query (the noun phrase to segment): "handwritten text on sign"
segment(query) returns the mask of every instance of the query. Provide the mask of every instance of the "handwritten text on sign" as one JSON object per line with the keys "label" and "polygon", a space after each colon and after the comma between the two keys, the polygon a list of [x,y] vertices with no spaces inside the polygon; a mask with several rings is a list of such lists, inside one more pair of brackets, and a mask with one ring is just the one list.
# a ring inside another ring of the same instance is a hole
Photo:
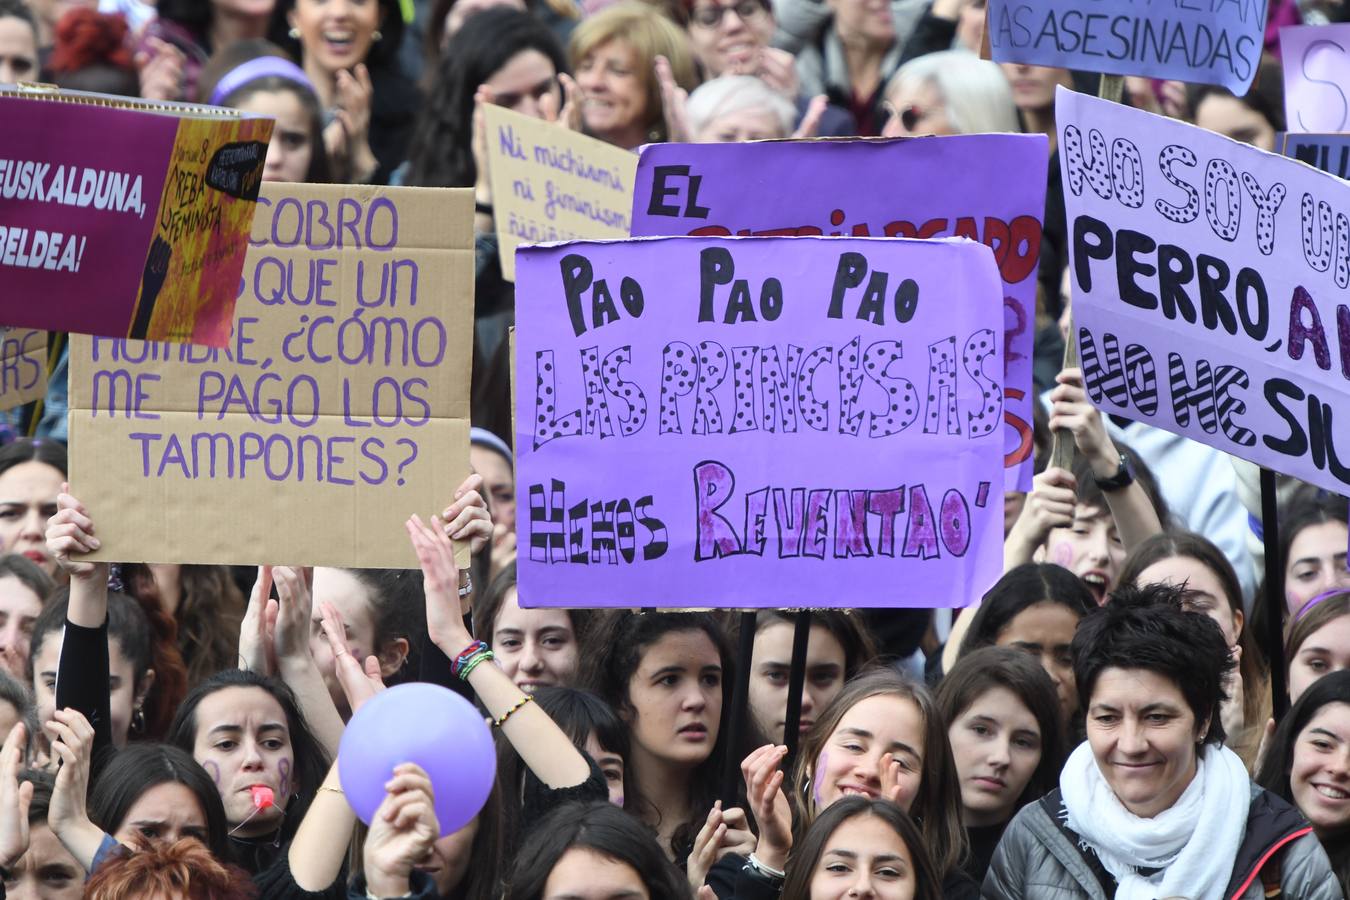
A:
{"label": "handwritten text on sign", "polygon": [[1350,484],[1350,309],[1343,300],[1350,283],[1350,184],[1289,160],[1175,121],[1063,90],[1056,97],[1062,165],[1072,250],[1074,316],[1085,379],[1092,401],[1107,411],[1152,424],[1343,494]]}
{"label": "handwritten text on sign", "polygon": [[1002,382],[1006,388],[1003,436],[1007,490],[1028,490],[1032,475],[1032,368],[1037,278],[1048,149],[1043,136],[979,135],[890,141],[759,142],[751,144],[658,144],[645,149],[639,160],[633,219],[633,235],[836,235],[928,238],[953,235],[979,240],[994,249],[1003,283],[1001,328],[1006,349]]}
{"label": "handwritten text on sign", "polygon": [[525,605],[782,606],[964,606],[997,578],[1001,564],[1002,373],[1001,290],[993,253],[977,242],[792,238],[671,238],[523,248],[518,257],[517,480],[529,510],[519,518],[519,590]]}
{"label": "handwritten text on sign", "polygon": [[637,157],[633,153],[579,133],[494,105],[484,106],[487,127],[489,170],[494,201],[494,214],[504,278],[514,280],[515,250],[519,245],[575,239],[626,239],[630,234],[629,217]]}
{"label": "handwritten text on sign", "polygon": [[1135,75],[1223,85],[1239,95],[1245,93],[1255,75],[1262,50],[1267,0],[1164,0],[1156,3],[1113,0],[990,0],[987,25],[992,54],[995,61],[1024,63],[1122,75]]}
{"label": "handwritten text on sign", "polygon": [[1287,130],[1291,133],[1334,133],[1350,130],[1350,23],[1318,26],[1293,26],[1280,29]]}
{"label": "handwritten text on sign", "polygon": [[288,186],[264,188],[253,226],[230,343],[222,349],[110,339],[81,339],[72,344],[72,479],[89,507],[120,510],[116,531],[101,532],[104,551],[119,559],[228,563],[266,562],[326,565],[407,566],[412,558],[400,523],[409,513],[438,511],[449,498],[466,465],[473,258],[469,191]]}

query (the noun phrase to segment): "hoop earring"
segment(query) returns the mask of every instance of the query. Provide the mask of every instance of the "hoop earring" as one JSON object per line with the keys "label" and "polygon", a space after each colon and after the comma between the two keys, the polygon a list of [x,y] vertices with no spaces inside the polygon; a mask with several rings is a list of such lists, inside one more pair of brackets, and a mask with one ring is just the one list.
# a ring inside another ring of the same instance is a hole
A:
{"label": "hoop earring", "polygon": [[378,30],[375,30],[372,34],[372,41],[377,42],[381,41],[383,37],[382,33]]}
{"label": "hoop earring", "polygon": [[287,33],[288,37],[293,40],[299,40],[301,36],[299,29],[296,27],[291,27]]}
{"label": "hoop earring", "polygon": [[146,727],[146,722],[144,712],[142,707],[138,706],[133,711],[130,726],[132,732],[138,734],[144,734]]}

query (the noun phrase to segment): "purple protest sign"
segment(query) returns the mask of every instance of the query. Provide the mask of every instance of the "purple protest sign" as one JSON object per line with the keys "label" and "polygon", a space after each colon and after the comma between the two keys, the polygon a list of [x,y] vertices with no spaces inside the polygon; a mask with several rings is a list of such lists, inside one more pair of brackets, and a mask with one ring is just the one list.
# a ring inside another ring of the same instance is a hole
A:
{"label": "purple protest sign", "polygon": [[930,238],[954,235],[979,240],[994,248],[1003,283],[1001,328],[1007,350],[1002,381],[1006,391],[1004,436],[1006,490],[1029,490],[1033,473],[1032,410],[1032,370],[1037,278],[1048,152],[1044,136],[997,134],[899,140],[776,142],[737,144],[658,144],[642,149],[635,185],[632,235],[827,235]]}
{"label": "purple protest sign", "polygon": [[1267,10],[1266,0],[1175,0],[1166,4],[1104,3],[1083,4],[1082,0],[990,0],[986,27],[994,61],[1050,66],[1120,75],[1134,75],[1223,85],[1238,95],[1245,94],[1255,76],[1262,49]]}
{"label": "purple protest sign", "polygon": [[1350,487],[1350,438],[1343,420],[1350,408],[1350,308],[1343,302],[1350,279],[1350,184],[1299,163],[1179,122],[1060,89],[1056,108],[1073,268],[1073,314],[1086,385],[1092,401],[1104,411],[1143,421],[1340,493]]}
{"label": "purple protest sign", "polygon": [[1350,24],[1284,27],[1280,29],[1280,38],[1287,128],[1290,133],[1334,133],[1350,130]]}
{"label": "purple protest sign", "polygon": [[967,605],[997,579],[1002,567],[1002,339],[997,268],[990,250],[975,242],[799,238],[672,238],[522,247],[517,255],[517,486],[525,507],[518,519],[520,603],[527,606],[842,607]]}

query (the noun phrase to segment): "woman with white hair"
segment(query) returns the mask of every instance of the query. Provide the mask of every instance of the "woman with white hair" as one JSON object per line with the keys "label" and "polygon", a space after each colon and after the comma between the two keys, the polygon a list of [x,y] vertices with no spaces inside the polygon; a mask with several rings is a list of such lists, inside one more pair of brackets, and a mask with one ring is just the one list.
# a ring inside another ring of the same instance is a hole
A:
{"label": "woman with white hair", "polygon": [[687,110],[690,134],[694,142],[705,143],[787,138],[792,132],[796,112],[794,105],[781,94],[773,90],[759,77],[748,75],[726,75],[704,83],[689,96]]}
{"label": "woman with white hair", "polygon": [[1021,131],[1009,83],[997,64],[983,60],[966,50],[947,50],[918,57],[904,64],[891,79],[883,106],[889,116],[881,134],[888,137],[912,136],[922,134],[943,135]]}

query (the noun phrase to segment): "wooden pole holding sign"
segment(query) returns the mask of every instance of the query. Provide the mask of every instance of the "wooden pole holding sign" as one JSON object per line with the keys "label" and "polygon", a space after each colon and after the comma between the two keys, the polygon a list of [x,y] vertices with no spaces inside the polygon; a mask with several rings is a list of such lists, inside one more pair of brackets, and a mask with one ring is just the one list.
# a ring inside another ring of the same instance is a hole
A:
{"label": "wooden pole holding sign", "polygon": [[802,694],[804,687],[807,648],[812,616],[810,610],[804,609],[797,612],[794,628],[793,648],[791,661],[783,741],[788,749],[787,758],[784,763],[784,771],[789,770],[798,746]]}
{"label": "wooden pole holding sign", "polygon": [[1285,662],[1283,657],[1284,567],[1279,553],[1278,511],[1275,472],[1263,466],[1260,471],[1260,482],[1262,517],[1262,532],[1265,555],[1265,591],[1262,600],[1266,605],[1268,623],[1265,636],[1258,636],[1266,642],[1266,654],[1270,670],[1273,718],[1278,722],[1288,709]]}
{"label": "wooden pole holding sign", "polygon": [[[1068,470],[1072,468],[1075,450],[1073,435],[1066,428],[1054,431],[1052,447],[1048,467],[1056,467]],[[1123,76],[1102,74],[1100,80],[1098,98],[1118,103],[1123,99],[1124,82]],[[1061,370],[1079,367],[1077,344],[1074,332],[1071,312],[1068,326]]]}
{"label": "wooden pole holding sign", "polygon": [[724,810],[736,804],[741,778],[738,750],[743,742],[746,717],[749,713],[748,706],[748,695],[757,622],[757,614],[753,609],[740,613],[736,678],[733,688],[731,714],[728,718],[727,746],[731,750],[726,755],[721,794]]}

